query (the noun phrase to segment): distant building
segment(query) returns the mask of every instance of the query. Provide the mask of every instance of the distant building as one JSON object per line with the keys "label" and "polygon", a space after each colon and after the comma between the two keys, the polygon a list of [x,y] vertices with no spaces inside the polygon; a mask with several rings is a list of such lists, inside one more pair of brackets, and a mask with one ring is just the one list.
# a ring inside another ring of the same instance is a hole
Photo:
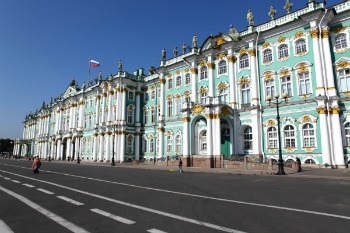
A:
{"label": "distant building", "polygon": [[25,118],[23,139],[17,139],[14,154],[29,155],[38,155],[44,158],[65,159],[69,158],[93,161],[110,161],[115,151],[115,161],[146,160],[163,160],[181,155],[189,166],[212,166],[215,156],[223,154],[225,159],[243,155],[278,160],[278,136],[275,104],[269,105],[266,97],[284,93],[288,94],[287,103],[280,103],[281,141],[284,161],[300,158],[302,163],[328,164],[343,167],[350,162],[350,40],[350,1],[344,1],[327,9],[323,2],[308,1],[307,7],[274,20],[275,12],[270,13],[271,20],[255,27],[251,14],[248,19],[248,29],[238,33],[232,26],[229,33],[210,36],[198,48],[195,36],[191,49],[168,60],[163,50],[160,68],[151,67],[148,76],[141,69],[132,74],[121,70],[114,75],[79,88],[74,79],[61,96]]}

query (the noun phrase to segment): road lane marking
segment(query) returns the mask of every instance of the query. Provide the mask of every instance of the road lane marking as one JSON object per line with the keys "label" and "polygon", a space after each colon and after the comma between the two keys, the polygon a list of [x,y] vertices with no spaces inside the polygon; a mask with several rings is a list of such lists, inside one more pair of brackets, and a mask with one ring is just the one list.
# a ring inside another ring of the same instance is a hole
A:
{"label": "road lane marking", "polygon": [[55,193],[52,192],[44,189],[38,188],[37,188],[37,190],[45,193],[51,195]]}
{"label": "road lane marking", "polygon": [[84,203],[79,202],[64,196],[56,196],[59,198],[70,203],[80,206],[80,205],[84,205]]}
{"label": "road lane marking", "polygon": [[28,184],[24,184],[22,185],[26,186],[30,188],[34,188],[35,186]]}
{"label": "road lane marking", "polygon": [[122,217],[118,216],[112,214],[99,209],[91,209],[91,211],[102,215],[115,220],[126,224],[132,224],[137,223],[133,221]]}
{"label": "road lane marking", "polygon": [[152,233],[168,233],[157,229],[152,228],[154,229],[151,229],[147,230],[147,232]]}
{"label": "road lane marking", "polygon": [[4,177],[4,179],[8,180],[12,180],[10,178],[6,177]]}
{"label": "road lane marking", "polygon": [[[65,189],[83,194],[94,197],[100,199],[115,203],[129,207],[141,210],[155,214],[187,222],[214,229],[221,231],[235,233],[243,233],[245,232],[226,227],[217,225],[202,221],[181,216],[150,208],[118,200],[103,196],[91,193],[73,188],[66,186],[42,180],[38,180],[36,181],[48,184]],[[28,179],[33,180],[37,180],[34,178],[28,177],[18,174],[6,171],[0,170],[0,172],[2,172],[10,174]]]}
{"label": "road lane marking", "polygon": [[22,183],[19,181],[15,180],[11,180],[12,182],[17,183]]}
{"label": "road lane marking", "polygon": [[66,228],[71,231],[77,233],[89,233],[89,232],[82,228],[57,215],[50,211],[33,202],[26,198],[16,193],[1,186],[0,185],[0,190],[23,202],[25,204],[34,209],[42,214],[47,217]]}
{"label": "road lane marking", "polygon": [[15,233],[10,229],[12,228],[9,228],[7,224],[0,219],[0,232],[3,233]]}

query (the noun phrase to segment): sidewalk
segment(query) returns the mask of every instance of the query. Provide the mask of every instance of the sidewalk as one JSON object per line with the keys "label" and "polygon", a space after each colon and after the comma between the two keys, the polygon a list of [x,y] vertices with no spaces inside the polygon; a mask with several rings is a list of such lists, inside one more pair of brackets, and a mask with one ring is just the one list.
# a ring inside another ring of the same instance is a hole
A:
{"label": "sidewalk", "polygon": [[[302,166],[302,172],[298,173],[285,170],[287,175],[282,177],[306,178],[323,179],[350,180],[350,169],[341,169],[321,168],[310,166]],[[211,168],[196,167],[183,167],[184,173],[211,173],[218,174],[241,175],[250,175],[271,176],[275,176],[276,170],[260,170],[238,169]],[[115,163],[115,167],[134,169],[141,169],[160,170],[172,172],[177,172],[178,168],[177,166],[162,166],[151,164],[142,163],[138,164],[124,163]],[[111,163],[101,162],[93,162],[81,161],[79,165],[88,166],[111,166]],[[76,164],[76,161],[52,161],[49,163],[59,163]],[[44,160],[44,162],[50,162]]]}

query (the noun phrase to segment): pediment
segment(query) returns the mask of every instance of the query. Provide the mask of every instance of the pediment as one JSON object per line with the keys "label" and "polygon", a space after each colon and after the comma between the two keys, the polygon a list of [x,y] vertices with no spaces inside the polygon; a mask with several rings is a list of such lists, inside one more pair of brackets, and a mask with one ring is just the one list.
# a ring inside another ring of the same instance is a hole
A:
{"label": "pediment", "polygon": [[211,48],[219,48],[221,45],[226,43],[232,41],[232,38],[230,36],[220,33],[222,34],[220,34],[216,36],[209,36],[204,42],[201,48],[201,51],[207,50]]}
{"label": "pediment", "polygon": [[63,98],[67,98],[71,96],[74,96],[77,92],[77,90],[71,86],[69,86],[66,90],[63,95]]}

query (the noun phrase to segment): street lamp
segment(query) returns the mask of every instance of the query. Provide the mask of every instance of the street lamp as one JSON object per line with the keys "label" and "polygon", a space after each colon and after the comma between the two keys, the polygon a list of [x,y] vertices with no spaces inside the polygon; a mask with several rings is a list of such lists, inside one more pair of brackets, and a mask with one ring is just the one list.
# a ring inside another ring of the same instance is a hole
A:
{"label": "street lamp", "polygon": [[[77,158],[77,164],[80,164],[79,152],[79,148],[78,147]],[[79,145],[80,147],[80,144]]]}
{"label": "street lamp", "polygon": [[[270,107],[271,103],[272,103],[276,104],[277,118],[276,116],[277,121],[278,131],[279,152],[278,169],[278,173],[277,171],[276,175],[286,175],[285,171],[284,170],[284,163],[282,157],[281,139],[280,128],[280,121],[279,108],[279,104],[283,103],[283,101],[280,101],[279,103],[279,95],[280,94],[276,93],[274,95],[274,100],[273,100],[271,95],[267,96],[266,99]],[[283,92],[282,97],[284,100],[284,102],[287,102],[288,94]]]}
{"label": "street lamp", "polygon": [[115,150],[114,152],[115,138],[116,124],[115,122],[113,125],[113,141],[112,156],[112,161],[111,166],[115,166],[115,161],[114,156]]}

